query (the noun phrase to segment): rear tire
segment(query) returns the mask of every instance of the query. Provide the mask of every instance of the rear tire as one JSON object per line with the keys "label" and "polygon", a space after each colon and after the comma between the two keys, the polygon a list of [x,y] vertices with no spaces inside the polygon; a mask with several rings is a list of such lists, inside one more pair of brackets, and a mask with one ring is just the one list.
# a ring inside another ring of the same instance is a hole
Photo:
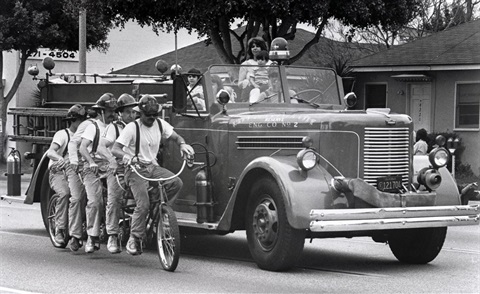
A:
{"label": "rear tire", "polygon": [[297,229],[291,227],[288,221],[283,196],[275,180],[271,178],[265,178],[254,183],[248,203],[245,222],[249,249],[253,258],[259,267],[266,270],[275,271],[289,270],[292,267],[302,254],[305,240],[306,231]]}
{"label": "rear tire", "polygon": [[55,193],[50,199],[48,203],[48,210],[47,208],[48,215],[47,219],[48,221],[47,230],[49,234],[50,240],[53,246],[57,248],[64,248],[67,246],[69,238],[68,235],[68,230],[65,230],[64,241],[64,243],[62,244],[55,241],[55,231],[56,227],[55,220],[56,206],[59,199],[59,196]]}
{"label": "rear tire", "polygon": [[430,262],[436,258],[443,246],[447,231],[447,227],[443,227],[439,228],[432,228],[410,229],[400,230],[392,232],[388,237],[388,243],[392,252],[400,262],[412,264],[425,264]]}
{"label": "rear tire", "polygon": [[167,271],[173,272],[177,268],[180,255],[180,232],[176,216],[172,208],[166,205],[161,205],[161,212],[157,220],[156,235],[158,254],[161,265]]}
{"label": "rear tire", "polygon": [[41,183],[40,192],[40,205],[43,222],[47,232],[49,231],[48,222],[49,213],[48,210],[49,205],[48,205],[50,200],[54,194],[54,191],[50,188],[49,177],[49,171],[48,168],[43,176]]}

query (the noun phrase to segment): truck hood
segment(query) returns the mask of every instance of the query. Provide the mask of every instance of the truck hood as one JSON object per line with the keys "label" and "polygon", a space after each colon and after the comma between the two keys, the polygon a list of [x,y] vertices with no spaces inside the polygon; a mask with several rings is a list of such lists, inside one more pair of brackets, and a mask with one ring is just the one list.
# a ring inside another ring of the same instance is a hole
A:
{"label": "truck hood", "polygon": [[290,111],[280,110],[276,111],[269,109],[268,111],[242,112],[228,115],[231,128],[238,129],[264,128],[287,129],[320,129],[324,130],[335,129],[344,129],[350,126],[361,127],[361,126],[384,127],[404,127],[411,124],[412,120],[408,115],[388,113],[387,111],[344,111],[320,110],[306,111],[298,110]]}

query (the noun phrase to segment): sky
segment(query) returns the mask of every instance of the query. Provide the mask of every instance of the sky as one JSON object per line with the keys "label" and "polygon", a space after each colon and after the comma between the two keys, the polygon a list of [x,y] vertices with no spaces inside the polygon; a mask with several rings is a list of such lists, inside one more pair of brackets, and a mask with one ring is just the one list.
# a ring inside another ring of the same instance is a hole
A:
{"label": "sky", "polygon": [[[110,47],[107,53],[101,53],[97,49],[87,53],[87,73],[97,73],[102,74],[111,72],[113,70],[117,70],[175,50],[175,34],[161,33],[157,36],[150,27],[141,27],[134,22],[128,22],[123,30],[117,29],[111,31],[107,39],[110,44]],[[177,35],[177,47],[182,48],[200,41],[197,34],[190,34],[185,30],[180,30]],[[303,24],[298,26],[307,30],[314,31],[313,27],[308,27]]]}
{"label": "sky", "polygon": [[[87,72],[92,73],[107,73],[113,70],[117,70],[146,60],[175,50],[175,34],[161,33],[157,36],[150,27],[141,27],[133,22],[129,22],[123,30],[117,29],[111,31],[107,39],[110,44],[109,50],[105,54],[97,50],[93,50],[87,53]],[[177,35],[177,43],[178,49],[200,41],[195,33],[191,35],[185,30],[180,30]]]}

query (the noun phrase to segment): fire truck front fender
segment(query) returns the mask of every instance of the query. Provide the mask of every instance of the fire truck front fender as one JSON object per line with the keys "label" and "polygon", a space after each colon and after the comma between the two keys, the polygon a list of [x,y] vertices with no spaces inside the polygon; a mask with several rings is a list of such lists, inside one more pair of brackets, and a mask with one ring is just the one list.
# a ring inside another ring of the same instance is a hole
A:
{"label": "fire truck front fender", "polygon": [[[26,204],[32,204],[35,202],[41,202],[42,195],[41,197],[42,192],[47,188],[43,187],[50,184],[49,183],[45,183],[45,179],[49,177],[47,176],[49,160],[45,153],[42,157],[32,177],[28,188],[26,194],[26,198],[24,202]],[[46,202],[44,205],[47,206]]]}
{"label": "fire truck front fender", "polygon": [[[259,157],[249,163],[240,176],[234,190],[222,220],[224,225],[230,229],[243,229],[245,213],[249,197],[252,197],[251,192],[251,188],[256,181],[261,181],[268,177],[273,178],[277,184],[284,202],[288,221],[291,226],[298,229],[308,229],[310,221],[309,213],[312,209],[321,207],[325,209],[328,196],[332,194],[330,185],[332,177],[324,168],[318,166],[308,171],[304,171],[300,169],[296,161],[296,157],[290,156],[276,156],[274,157]],[[228,219],[232,219],[230,228]],[[219,227],[223,227],[221,222]]]}

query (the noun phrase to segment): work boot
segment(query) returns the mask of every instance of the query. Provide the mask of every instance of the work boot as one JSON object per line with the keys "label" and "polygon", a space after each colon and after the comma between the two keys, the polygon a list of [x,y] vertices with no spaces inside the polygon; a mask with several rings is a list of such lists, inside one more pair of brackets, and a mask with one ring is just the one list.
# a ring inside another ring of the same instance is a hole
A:
{"label": "work boot", "polygon": [[81,241],[77,238],[76,237],[72,237],[71,239],[70,246],[70,250],[74,252],[79,250],[83,245]]}
{"label": "work boot", "polygon": [[54,237],[54,241],[60,245],[65,245],[65,239],[64,230],[62,229],[58,229],[57,227],[56,232]]}
{"label": "work boot", "polygon": [[108,240],[107,247],[108,251],[113,254],[122,252],[121,251],[121,250],[118,244],[119,244],[117,235],[110,235]]}
{"label": "work boot", "polygon": [[139,253],[137,249],[137,241],[135,237],[131,236],[130,237],[127,243],[126,247],[127,253],[129,253],[131,255],[138,255]]}
{"label": "work boot", "polygon": [[100,249],[100,243],[98,237],[88,236],[86,245],[85,250],[86,253],[92,253]]}

